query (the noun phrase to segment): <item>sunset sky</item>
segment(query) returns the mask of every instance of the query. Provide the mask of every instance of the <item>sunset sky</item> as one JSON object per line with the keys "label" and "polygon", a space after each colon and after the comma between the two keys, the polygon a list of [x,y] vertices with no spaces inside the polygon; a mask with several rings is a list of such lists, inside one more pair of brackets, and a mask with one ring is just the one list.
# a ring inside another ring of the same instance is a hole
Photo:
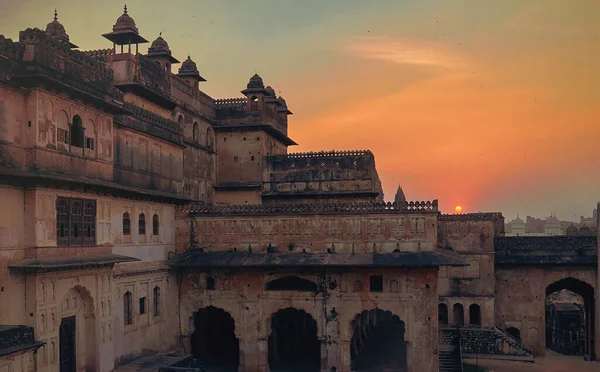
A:
{"label": "sunset sky", "polygon": [[[200,88],[216,98],[237,97],[255,70],[284,97],[294,114],[290,119],[290,136],[300,144],[289,151],[372,149],[387,200],[392,200],[399,183],[410,201],[439,199],[443,212],[450,212],[460,203],[464,212],[499,211],[509,220],[519,214],[544,217],[554,212],[562,220],[578,220],[580,215],[589,216],[600,196],[600,0],[496,0],[389,0],[363,1],[346,0],[133,0],[126,3],[143,37],[153,41],[161,30],[175,56],[183,61],[189,52],[207,81]],[[109,48],[110,42],[102,38],[122,13],[124,1],[48,0],[0,0],[0,33],[17,40],[19,31],[31,26],[43,28],[52,20],[54,6],[73,43],[84,49]]]}

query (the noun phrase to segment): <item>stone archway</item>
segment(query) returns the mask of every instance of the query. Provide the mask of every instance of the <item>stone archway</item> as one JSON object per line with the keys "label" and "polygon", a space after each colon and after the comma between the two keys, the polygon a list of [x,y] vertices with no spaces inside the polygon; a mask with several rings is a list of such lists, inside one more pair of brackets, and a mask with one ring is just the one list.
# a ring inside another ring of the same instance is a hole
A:
{"label": "stone archway", "polygon": [[233,318],[229,313],[222,309],[211,306],[201,309],[193,315],[194,331],[191,336],[191,350],[194,358],[198,359],[207,367],[220,371],[237,371],[239,364],[239,342],[235,334],[235,322]]}
{"label": "stone archway", "polygon": [[321,362],[321,346],[317,335],[318,333],[317,324],[313,317],[304,311],[293,308],[279,309],[271,318],[271,331],[268,341],[268,359],[270,371],[300,371],[304,372],[319,371]]}
{"label": "stone archway", "polygon": [[[550,306],[545,302],[545,344],[546,348],[560,348],[557,351],[570,354],[587,354],[592,360],[596,360],[595,349],[595,291],[592,285],[580,280],[569,277],[557,281],[546,287],[546,300],[551,295],[563,290],[567,290],[580,296],[583,300],[583,307],[581,310],[581,329],[567,329],[570,325],[565,325],[565,318],[573,318],[576,312],[571,309],[561,309],[555,306]],[[570,346],[576,345],[576,347],[571,347],[567,350],[560,349],[561,339],[566,336],[570,339],[567,343]],[[574,304],[563,304],[569,305],[573,308],[578,309]]]}
{"label": "stone archway", "polygon": [[352,370],[367,371],[376,371],[391,370],[401,372],[407,370],[408,357],[407,352],[407,344],[405,340],[405,323],[396,315],[389,311],[385,311],[377,308],[370,310],[366,310],[356,315],[351,322],[352,336],[350,348],[351,350],[351,358]]}
{"label": "stone archway", "polygon": [[93,299],[89,291],[85,287],[77,286],[70,289],[61,302],[58,321],[59,335],[58,355],[55,355],[58,359],[61,372],[72,372],[84,370],[97,370],[98,356],[96,334],[96,320]]}

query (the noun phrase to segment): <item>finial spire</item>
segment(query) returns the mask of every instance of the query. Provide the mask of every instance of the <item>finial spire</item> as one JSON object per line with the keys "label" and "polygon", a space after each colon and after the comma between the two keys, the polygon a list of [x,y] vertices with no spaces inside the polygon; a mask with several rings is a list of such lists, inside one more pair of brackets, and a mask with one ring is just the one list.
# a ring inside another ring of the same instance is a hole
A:
{"label": "finial spire", "polygon": [[57,10],[55,7],[54,16],[54,21],[57,21],[58,19],[58,15]]}
{"label": "finial spire", "polygon": [[127,7],[125,3],[124,8],[124,14],[127,14]]}
{"label": "finial spire", "polygon": [[159,32],[159,37],[162,37],[162,31]]}

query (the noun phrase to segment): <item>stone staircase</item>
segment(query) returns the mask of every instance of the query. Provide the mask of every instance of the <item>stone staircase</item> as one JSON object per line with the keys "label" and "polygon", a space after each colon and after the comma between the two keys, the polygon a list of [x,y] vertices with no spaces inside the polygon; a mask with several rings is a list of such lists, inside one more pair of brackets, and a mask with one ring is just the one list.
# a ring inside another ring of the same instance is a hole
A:
{"label": "stone staircase", "polygon": [[496,337],[497,347],[501,354],[518,356],[533,360],[533,350],[511,335],[497,326],[492,326],[491,331],[495,333]]}
{"label": "stone staircase", "polygon": [[458,345],[449,345],[441,344],[439,347],[439,372],[462,372],[462,362],[461,357],[460,350]]}

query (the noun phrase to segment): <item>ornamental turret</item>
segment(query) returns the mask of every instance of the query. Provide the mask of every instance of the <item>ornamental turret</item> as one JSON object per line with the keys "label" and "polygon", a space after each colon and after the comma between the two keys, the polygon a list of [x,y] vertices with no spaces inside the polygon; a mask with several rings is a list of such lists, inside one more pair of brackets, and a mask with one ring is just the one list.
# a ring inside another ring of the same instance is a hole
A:
{"label": "ornamental turret", "polygon": [[[131,53],[131,46],[135,44],[135,53],[138,54],[138,44],[149,42],[140,35],[134,20],[128,13],[126,4],[123,11],[124,12],[117,20],[113,28],[113,32],[104,34],[102,36],[113,42],[113,51],[115,54],[120,53]],[[115,47],[120,45],[120,51]],[[128,46],[125,51],[124,46]]]}

